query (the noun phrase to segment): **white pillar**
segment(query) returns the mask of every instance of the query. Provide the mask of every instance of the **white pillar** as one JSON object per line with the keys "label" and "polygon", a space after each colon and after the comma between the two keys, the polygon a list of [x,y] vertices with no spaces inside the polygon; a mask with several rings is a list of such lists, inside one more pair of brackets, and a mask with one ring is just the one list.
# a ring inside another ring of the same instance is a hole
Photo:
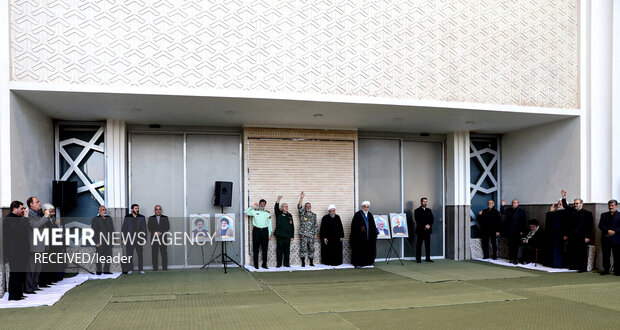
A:
{"label": "white pillar", "polygon": [[[9,207],[11,200],[11,158],[10,123],[11,119],[10,112],[10,97],[9,82],[10,78],[9,23],[3,19],[4,23],[0,23],[0,207]],[[9,1],[0,4],[0,17],[9,18]]]}
{"label": "white pillar", "polygon": [[469,211],[471,206],[470,199],[470,135],[468,131],[458,131],[448,134],[447,139],[447,187],[446,191],[447,195],[447,206],[448,210],[447,215],[452,219],[446,219],[449,227],[446,233],[447,252],[453,252],[446,257],[452,257],[456,260],[471,259],[470,238],[470,218]]}
{"label": "white pillar", "polygon": [[582,197],[586,203],[605,203],[612,196],[612,155],[613,151],[612,122],[612,24],[613,0],[598,0],[596,1],[583,1],[582,6],[582,55],[586,57],[581,63],[584,67],[581,73],[585,75],[581,82],[582,86],[581,109],[582,133],[581,153],[582,161]]}
{"label": "white pillar", "polygon": [[108,208],[127,208],[127,168],[126,157],[127,153],[126,126],[125,122],[120,120],[108,119],[106,123],[105,148],[106,168],[106,176],[105,187],[106,203]]}
{"label": "white pillar", "polygon": [[611,150],[612,154],[612,198],[616,199],[620,199],[620,1],[614,1],[613,8],[613,22],[612,27],[613,31],[612,50],[612,109],[612,146]]}

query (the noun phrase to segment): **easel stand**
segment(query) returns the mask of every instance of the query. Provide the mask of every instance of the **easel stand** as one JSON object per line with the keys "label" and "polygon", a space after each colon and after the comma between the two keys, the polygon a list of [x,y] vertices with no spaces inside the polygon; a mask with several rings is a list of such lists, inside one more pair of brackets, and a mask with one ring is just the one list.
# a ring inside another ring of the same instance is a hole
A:
{"label": "easel stand", "polygon": [[[204,246],[204,244],[198,244],[200,245],[202,261],[203,265],[205,263]],[[195,244],[193,242],[190,246],[189,244],[188,252],[187,253],[186,260],[188,260],[192,250],[193,249]],[[184,270],[187,264],[183,266]]]}
{"label": "easel stand", "polygon": [[[227,273],[227,262],[231,262],[235,264],[242,269],[246,269],[243,267],[228,255],[226,251],[227,241],[221,241],[221,253],[218,255],[212,258],[209,262],[204,264],[201,268],[201,269],[205,269],[205,267],[208,271],[208,266],[216,260],[220,258],[224,269],[224,272]],[[224,208],[222,205],[221,210],[222,215],[224,212]],[[215,251],[217,248],[213,250],[215,254]]]}
{"label": "easel stand", "polygon": [[390,238],[390,245],[386,258],[386,263],[389,264],[390,259],[392,255],[393,252],[403,266],[404,264],[402,261],[402,260],[393,246],[394,238]]}

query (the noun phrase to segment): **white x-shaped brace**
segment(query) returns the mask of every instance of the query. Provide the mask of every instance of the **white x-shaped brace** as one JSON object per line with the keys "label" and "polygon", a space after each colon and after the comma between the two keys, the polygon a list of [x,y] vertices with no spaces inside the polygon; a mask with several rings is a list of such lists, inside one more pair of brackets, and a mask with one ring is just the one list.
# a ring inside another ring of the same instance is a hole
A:
{"label": "white x-shaped brace", "polygon": [[[104,186],[104,181],[91,182],[79,168],[79,165],[89,152],[91,150],[102,153],[104,153],[104,148],[95,144],[104,132],[104,128],[100,127],[91,139],[87,142],[79,139],[73,138],[61,141],[59,151],[62,156],[69,165],[69,169],[63,174],[60,180],[67,180],[73,172],[79,177],[83,184],[83,186],[78,188],[78,193],[89,191],[102,206],[106,203],[96,189]],[[74,161],[65,150],[64,147],[71,144],[75,144],[83,146],[82,150]]]}
{"label": "white x-shaped brace", "polygon": [[[471,146],[472,151],[470,154],[470,158],[475,157],[484,170],[482,174],[478,180],[475,184],[470,183],[470,187],[472,190],[470,196],[470,200],[474,198],[475,194],[479,191],[488,194],[497,191],[498,184],[496,179],[491,172],[494,165],[497,161],[497,151],[487,148],[477,150],[475,146],[472,143]],[[493,157],[488,164],[482,159],[481,155],[488,152],[493,155]],[[488,188],[483,188],[482,185],[484,181],[487,177],[491,180],[492,186]],[[470,216],[475,219],[476,215],[474,213],[470,208]]]}

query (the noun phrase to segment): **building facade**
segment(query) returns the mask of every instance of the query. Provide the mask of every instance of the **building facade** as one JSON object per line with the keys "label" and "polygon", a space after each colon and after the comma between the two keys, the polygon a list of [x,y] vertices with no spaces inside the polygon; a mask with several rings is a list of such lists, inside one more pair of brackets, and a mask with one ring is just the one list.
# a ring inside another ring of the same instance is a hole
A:
{"label": "building facade", "polygon": [[[78,207],[61,215],[84,225],[100,205],[106,205],[118,225],[132,203],[140,204],[145,215],[151,215],[154,204],[161,204],[176,230],[189,231],[196,214],[209,214],[212,227],[218,213],[234,213],[237,234],[232,257],[246,264],[251,258],[249,223],[242,210],[264,197],[271,209],[277,196],[282,194],[299,222],[294,206],[303,190],[320,218],[332,202],[346,224],[363,200],[370,200],[373,214],[404,213],[411,204],[418,208],[420,197],[428,197],[436,219],[432,251],[433,258],[471,259],[472,226],[486,199],[519,199],[531,218],[543,219],[549,205],[557,201],[563,188],[571,198],[581,197],[598,218],[609,200],[620,193],[620,158],[614,152],[620,133],[612,128],[620,123],[620,3],[616,1],[366,1],[273,2],[269,1],[10,1],[0,6],[0,14],[10,19],[0,25],[0,205],[5,212],[11,201],[37,196],[43,201],[51,201],[51,180],[70,180],[79,182]],[[170,252],[175,266],[200,265],[217,247],[183,248]],[[225,210],[212,205],[214,181],[233,182],[233,204]],[[394,243],[400,256],[411,257],[415,254],[405,240]],[[380,241],[377,257],[385,257],[389,244]]]}

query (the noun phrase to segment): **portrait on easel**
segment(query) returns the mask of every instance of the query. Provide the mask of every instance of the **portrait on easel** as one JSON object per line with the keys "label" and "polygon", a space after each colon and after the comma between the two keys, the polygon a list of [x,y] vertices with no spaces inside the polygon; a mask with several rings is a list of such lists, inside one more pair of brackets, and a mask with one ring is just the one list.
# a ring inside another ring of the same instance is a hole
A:
{"label": "portrait on easel", "polygon": [[389,225],[388,216],[386,215],[376,215],[378,216],[374,216],[376,228],[377,228],[377,239],[390,239],[390,229]]}
{"label": "portrait on easel", "polygon": [[209,228],[210,218],[210,214],[190,214],[190,222],[191,234],[192,244],[197,243],[201,244],[210,241]]}
{"label": "portrait on easel", "polygon": [[235,234],[234,230],[235,218],[235,213],[228,213],[226,214],[216,214],[215,217],[216,221],[215,236],[215,241],[235,241]]}
{"label": "portrait on easel", "polygon": [[392,236],[393,238],[402,237],[408,237],[408,231],[405,213],[390,213],[390,219],[392,227]]}

